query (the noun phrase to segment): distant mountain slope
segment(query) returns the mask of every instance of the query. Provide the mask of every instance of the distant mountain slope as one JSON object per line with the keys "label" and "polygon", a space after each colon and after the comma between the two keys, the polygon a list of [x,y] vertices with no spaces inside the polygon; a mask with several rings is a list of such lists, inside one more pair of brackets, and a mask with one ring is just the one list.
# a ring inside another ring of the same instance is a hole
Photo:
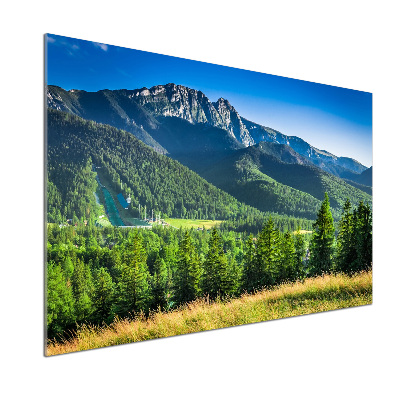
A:
{"label": "distant mountain slope", "polygon": [[369,168],[361,173],[357,178],[356,176],[356,182],[361,184],[364,185],[373,187],[372,186],[372,167]]}
{"label": "distant mountain slope", "polygon": [[346,157],[338,157],[324,150],[320,150],[309,144],[299,137],[285,135],[280,132],[270,128],[265,127],[242,118],[242,120],[256,143],[259,143],[263,141],[287,145],[301,155],[309,159],[312,163],[328,172],[338,176],[346,172],[352,172],[358,174],[365,170],[367,168],[357,161]]}
{"label": "distant mountain slope", "polygon": [[119,129],[123,129],[131,133],[143,142],[162,154],[168,153],[158,142],[156,142],[146,130],[159,127],[156,119],[134,101],[131,101],[124,91],[113,91],[105,90],[93,93],[80,90],[72,90],[68,91],[56,86],[48,86],[47,93],[47,103],[49,108],[70,113],[88,120],[91,120],[113,126]]}
{"label": "distant mountain slope", "polygon": [[[89,216],[84,204],[91,205],[95,202],[93,194],[95,181],[90,168],[91,161],[101,168],[102,174],[114,185],[112,189],[125,195],[131,194],[133,208],[147,206],[148,210],[154,209],[171,217],[177,217],[213,219],[226,219],[238,217],[264,218],[258,210],[238,202],[235,198],[209,183],[192,171],[178,162],[151,149],[129,133],[109,126],[82,119],[64,112],[48,109],[48,165],[49,189],[53,194],[49,199],[49,209],[53,211],[59,208],[59,218],[63,217],[72,218],[65,211],[72,197],[81,194],[79,205],[69,211],[80,218]],[[83,191],[71,190],[65,192],[64,187],[76,188],[80,185],[89,189]],[[79,171],[76,176],[68,171]]]}
{"label": "distant mountain slope", "polygon": [[314,218],[316,210],[326,191],[329,195],[335,218],[339,218],[342,206],[348,197],[354,205],[361,200],[370,203],[372,200],[371,196],[361,190],[350,185],[341,179],[318,168],[287,145],[278,145],[274,143],[262,142],[255,146],[233,151],[229,155],[206,168],[199,169],[199,173],[209,181],[244,202],[265,211],[274,210],[288,214],[310,218]]}
{"label": "distant mountain slope", "polygon": [[372,195],[372,166],[364,171],[360,174],[353,173],[347,170],[345,171],[347,172],[342,173],[341,176],[346,182],[353,186],[362,190],[371,195]]}
{"label": "distant mountain slope", "polygon": [[246,147],[231,136],[226,130],[205,124],[193,124],[185,120],[175,117],[157,117],[161,124],[157,130],[151,131],[152,135],[163,147],[168,148],[168,155],[194,170],[198,171],[200,167],[204,167],[224,157],[232,151],[244,148]]}
{"label": "distant mountain slope", "polygon": [[[84,118],[111,125],[129,131],[145,143],[162,153],[173,153],[178,145],[176,136],[168,141],[163,141],[162,146],[158,141],[162,141],[163,124],[169,121],[169,117],[175,117],[188,122],[193,125],[199,124],[220,129],[221,137],[226,141],[226,131],[237,148],[247,147],[264,141],[287,145],[319,167],[335,175],[349,179],[352,173],[359,174],[367,168],[355,160],[344,157],[338,157],[326,151],[317,149],[298,137],[285,135],[273,129],[251,122],[240,116],[228,100],[220,98],[217,102],[212,103],[202,92],[182,86],[171,83],[166,85],[158,85],[149,89],[145,88],[132,90],[102,90],[94,93],[77,90],[66,91],[56,86],[48,86],[48,107],[68,112]],[[209,142],[210,146],[217,146],[220,139],[217,134],[215,140]]]}
{"label": "distant mountain slope", "polygon": [[371,196],[372,196],[372,187],[370,186],[365,185],[355,182],[351,180],[343,179],[343,181],[344,181],[350,185],[366,193]]}

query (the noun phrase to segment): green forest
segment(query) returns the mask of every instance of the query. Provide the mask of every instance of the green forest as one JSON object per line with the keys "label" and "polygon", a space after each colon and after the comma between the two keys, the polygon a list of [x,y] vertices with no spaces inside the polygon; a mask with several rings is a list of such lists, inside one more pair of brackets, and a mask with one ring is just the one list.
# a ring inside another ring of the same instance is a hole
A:
{"label": "green forest", "polygon": [[263,142],[257,145],[231,152],[232,154],[206,168],[200,168],[200,174],[209,181],[241,201],[267,213],[272,210],[280,214],[291,215],[302,218],[314,219],[325,193],[328,193],[331,200],[332,213],[336,221],[340,218],[341,209],[347,199],[354,203],[362,201],[371,205],[371,188],[351,182],[351,184],[313,165],[304,158],[296,154],[287,146],[279,145],[279,152],[276,148],[277,144]]}
{"label": "green forest", "polygon": [[275,213],[266,213],[239,201],[232,196],[211,184],[197,174],[173,159],[158,153],[127,132],[106,125],[100,124],[49,108],[48,117],[48,197],[47,202],[48,222],[61,224],[70,218],[74,223],[85,220],[93,222],[98,211],[93,193],[97,189],[96,173],[92,171],[92,164],[98,166],[103,179],[109,183],[112,190],[131,195],[132,201],[131,205],[134,215],[139,214],[139,205],[162,215],[162,217],[222,220],[226,221],[225,227],[238,231],[244,231],[256,233],[261,229],[263,222],[270,214],[281,231],[286,229],[295,230],[298,226],[309,231],[312,223],[310,219]]}
{"label": "green forest", "polygon": [[[176,310],[197,299],[227,302],[246,293],[250,294],[285,283],[336,272],[352,274],[372,268],[372,215],[370,194],[351,185],[303,160],[299,155],[286,147],[269,146],[264,143],[251,148],[221,151],[217,154],[204,152],[202,160],[191,160],[190,164],[198,173],[178,161],[151,148],[128,132],[49,108],[47,118],[47,326],[49,339],[61,340],[73,334],[82,325],[105,326],[120,318],[148,317],[154,312]],[[221,221],[211,229],[179,229],[143,221],[146,210],[165,218]],[[150,230],[122,225],[137,218]],[[124,209],[114,201],[118,195],[131,200]],[[113,205],[113,219],[107,204]]]}
{"label": "green forest", "polygon": [[47,264],[47,325],[49,338],[62,338],[82,324],[102,325],[111,323],[116,317],[147,315],[153,310],[171,310],[198,298],[229,300],[245,292],[249,293],[283,283],[332,272],[343,272],[351,274],[372,268],[372,212],[370,206],[361,202],[354,206],[347,200],[336,230],[330,207],[329,198],[326,194],[313,224],[313,232],[310,237],[291,231],[282,232],[276,227],[272,218],[266,219],[260,232],[254,236],[223,229],[201,230],[185,230],[154,226],[152,230],[128,229],[113,227],[99,228],[92,225],[62,226],[52,223],[48,223]]}

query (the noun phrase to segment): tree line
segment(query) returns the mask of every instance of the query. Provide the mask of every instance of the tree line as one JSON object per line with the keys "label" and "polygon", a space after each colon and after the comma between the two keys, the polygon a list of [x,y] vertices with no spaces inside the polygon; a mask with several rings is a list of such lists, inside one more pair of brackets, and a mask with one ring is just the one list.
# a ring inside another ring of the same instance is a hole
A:
{"label": "tree line", "polygon": [[[70,219],[75,223],[85,220],[91,225],[100,212],[93,193],[97,187],[96,174],[92,169],[93,164],[100,167],[101,181],[116,193],[122,192],[127,197],[129,193],[132,199],[130,210],[132,217],[139,217],[139,204],[148,211],[153,209],[155,213],[161,213],[162,217],[221,220],[228,221],[226,226],[233,230],[257,233],[261,229],[267,214],[239,201],[227,193],[209,183],[194,172],[173,159],[157,153],[130,134],[112,127],[85,120],[69,114],[49,109],[48,116],[48,172],[47,199],[48,221],[60,224]],[[276,213],[272,216],[281,229],[296,229],[298,224],[304,229],[310,229],[312,221],[302,218],[295,218],[285,215],[281,216]]]}
{"label": "tree line", "polygon": [[170,310],[198,298],[217,299],[227,299],[285,282],[334,271],[349,273],[372,268],[372,213],[369,206],[361,202],[353,211],[350,202],[346,202],[339,225],[337,239],[329,204],[329,199],[326,195],[318,214],[310,241],[299,233],[281,232],[277,229],[272,218],[268,219],[261,231],[256,236],[221,230],[189,230],[155,227],[153,231],[110,228],[48,226],[47,294],[47,320],[49,337],[54,337],[82,323],[101,324],[110,322],[116,317],[134,316],[142,313],[147,316],[151,310]]}
{"label": "tree line", "polygon": [[328,195],[325,192],[325,198],[318,213],[317,218],[313,226],[313,233],[310,244],[310,273],[314,275],[320,274],[332,271],[338,271],[346,273],[352,273],[372,268],[372,211],[370,206],[360,201],[357,207],[353,210],[349,200],[346,201],[343,209],[341,218],[338,225],[338,233],[335,240],[335,229],[329,203]]}

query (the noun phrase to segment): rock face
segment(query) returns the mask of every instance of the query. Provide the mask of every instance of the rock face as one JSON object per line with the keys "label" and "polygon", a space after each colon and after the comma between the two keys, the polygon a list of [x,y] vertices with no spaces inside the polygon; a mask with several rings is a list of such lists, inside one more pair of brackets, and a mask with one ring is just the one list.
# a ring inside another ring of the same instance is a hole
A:
{"label": "rock face", "polygon": [[228,100],[221,98],[215,103],[213,103],[218,112],[221,116],[222,121],[222,125],[221,127],[225,129],[240,142],[247,147],[255,144],[254,140],[251,136],[248,130],[244,124],[240,116],[236,110],[231,105]]}
{"label": "rock face", "polygon": [[231,105],[228,100],[221,98],[213,104],[202,92],[179,85],[171,83],[164,86],[160,85],[148,89],[146,88],[133,91],[130,97],[134,99],[147,110],[155,115],[167,117],[177,117],[188,121],[191,123],[202,123],[226,130],[237,140],[246,146],[253,145],[255,143],[242,121],[240,116],[236,110]]}
{"label": "rock face", "polygon": [[344,157],[338,157],[326,151],[317,149],[298,137],[285,135],[278,131],[247,120],[238,113],[228,100],[221,98],[213,103],[200,91],[183,86],[171,83],[152,87],[132,90],[102,90],[94,93],[78,90],[67,91],[55,86],[49,86],[47,90],[48,107],[71,113],[87,119],[91,119],[97,122],[104,123],[126,130],[132,133],[145,143],[162,153],[168,153],[168,146],[164,142],[162,147],[154,138],[162,126],[161,117],[173,117],[181,119],[193,124],[201,124],[225,130],[235,142],[242,147],[252,146],[261,142],[270,142],[291,147],[296,152],[324,170],[339,176],[351,173],[359,174],[368,169],[355,160]]}
{"label": "rock face", "polygon": [[155,115],[169,117],[177,117],[188,121],[191,123],[211,123],[218,118],[216,112],[208,98],[201,92],[178,85],[172,84],[168,84],[164,86],[160,85],[148,89],[146,88],[133,90],[129,97]]}

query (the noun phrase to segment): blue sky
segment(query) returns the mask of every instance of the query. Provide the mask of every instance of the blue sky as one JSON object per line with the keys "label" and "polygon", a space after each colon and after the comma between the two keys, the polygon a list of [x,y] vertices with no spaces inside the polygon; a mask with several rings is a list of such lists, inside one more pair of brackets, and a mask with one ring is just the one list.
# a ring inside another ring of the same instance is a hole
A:
{"label": "blue sky", "polygon": [[241,116],[255,122],[275,129],[287,135],[298,136],[317,148],[328,151],[338,156],[347,156],[357,160],[368,167],[372,165],[372,93],[341,88],[244,70],[141,51],[49,34],[47,38],[47,84],[57,85],[67,90],[78,89],[89,91],[97,91],[103,89],[133,89],[169,83],[174,83],[200,90],[214,102],[221,97],[228,99]]}

